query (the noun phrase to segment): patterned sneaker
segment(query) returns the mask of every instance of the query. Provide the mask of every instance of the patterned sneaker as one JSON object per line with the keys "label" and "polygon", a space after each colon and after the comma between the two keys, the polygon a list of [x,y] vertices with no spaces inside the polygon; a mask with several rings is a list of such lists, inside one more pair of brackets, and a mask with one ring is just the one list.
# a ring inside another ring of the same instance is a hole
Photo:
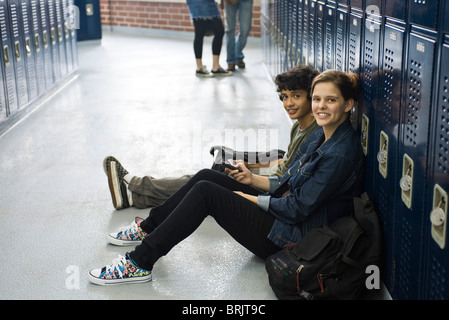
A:
{"label": "patterned sneaker", "polygon": [[104,159],[103,164],[103,168],[108,178],[108,183],[111,194],[111,196],[113,203],[115,209],[121,209],[129,207],[130,205],[128,197],[128,193],[126,184],[123,179],[125,175],[129,173],[121,164],[115,157],[109,156]]}
{"label": "patterned sneaker", "polygon": [[89,280],[93,283],[99,285],[108,285],[130,283],[140,283],[147,282],[152,280],[152,272],[141,268],[135,265],[130,258],[128,252],[124,256],[120,256],[113,260],[112,264],[98,269],[94,269],[89,272]]}
{"label": "patterned sneaker", "polygon": [[140,224],[143,220],[142,218],[136,217],[134,222],[127,226],[120,229],[118,233],[110,233],[107,237],[107,241],[113,245],[122,246],[129,246],[141,244],[143,239],[149,234],[140,228]]}

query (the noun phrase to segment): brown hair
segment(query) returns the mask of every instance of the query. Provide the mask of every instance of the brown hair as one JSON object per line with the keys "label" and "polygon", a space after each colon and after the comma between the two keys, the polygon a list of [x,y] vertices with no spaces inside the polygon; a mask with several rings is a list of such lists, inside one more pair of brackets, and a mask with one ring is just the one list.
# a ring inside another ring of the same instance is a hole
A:
{"label": "brown hair", "polygon": [[360,92],[359,79],[357,75],[353,73],[347,73],[342,71],[336,70],[326,70],[314,78],[311,88],[311,96],[313,93],[313,91],[316,84],[322,82],[332,82],[340,91],[342,95],[345,100],[352,99],[356,102],[360,99]]}

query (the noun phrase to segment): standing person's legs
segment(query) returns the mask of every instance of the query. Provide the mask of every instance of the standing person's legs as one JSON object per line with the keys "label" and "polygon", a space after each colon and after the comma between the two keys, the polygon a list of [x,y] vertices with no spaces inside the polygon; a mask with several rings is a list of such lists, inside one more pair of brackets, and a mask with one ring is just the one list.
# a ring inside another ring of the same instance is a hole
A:
{"label": "standing person's legs", "polygon": [[238,4],[232,5],[225,2],[225,7],[226,29],[226,37],[227,57],[226,62],[227,60],[228,66],[230,64],[229,68],[232,68],[237,62],[235,54],[236,50],[235,49],[235,40],[236,24]]}
{"label": "standing person's legs", "polygon": [[194,48],[194,52],[197,66],[197,70],[201,69],[203,64],[202,63],[203,42],[205,34],[207,30],[206,25],[206,21],[203,19],[193,19],[194,29],[194,40],[193,44]]}
{"label": "standing person's legs", "polygon": [[239,19],[239,32],[235,47],[235,57],[238,62],[243,60],[244,58],[243,50],[246,45],[247,41],[252,25],[253,0],[239,0],[239,14],[238,12]]}
{"label": "standing person's legs", "polygon": [[221,17],[214,17],[209,22],[212,28],[212,30],[214,34],[214,36],[212,40],[212,48],[213,62],[212,71],[216,71],[220,69],[219,59],[222,47],[223,40],[224,34],[224,28],[223,23],[221,19]]}

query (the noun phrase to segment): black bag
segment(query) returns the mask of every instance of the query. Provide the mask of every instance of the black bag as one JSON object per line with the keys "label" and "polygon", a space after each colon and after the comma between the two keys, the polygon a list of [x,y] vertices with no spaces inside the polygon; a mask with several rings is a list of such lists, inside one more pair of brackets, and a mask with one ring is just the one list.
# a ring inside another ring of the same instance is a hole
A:
{"label": "black bag", "polygon": [[286,247],[268,258],[265,263],[268,274],[270,284],[278,299],[358,299],[366,288],[365,282],[367,277],[366,270],[367,266],[372,265],[379,266],[381,247],[381,234],[377,216],[373,206],[365,192],[362,196],[354,199],[355,217],[344,217],[337,220],[329,226],[325,226],[311,230],[296,244]]}
{"label": "black bag", "polygon": [[225,167],[224,165],[229,159],[236,160],[242,160],[249,163],[253,164],[260,163],[269,163],[267,162],[283,159],[285,151],[277,149],[275,149],[265,152],[234,151],[233,149],[223,146],[213,146],[210,150],[210,154],[214,157],[214,161],[212,167],[212,169],[223,172]]}

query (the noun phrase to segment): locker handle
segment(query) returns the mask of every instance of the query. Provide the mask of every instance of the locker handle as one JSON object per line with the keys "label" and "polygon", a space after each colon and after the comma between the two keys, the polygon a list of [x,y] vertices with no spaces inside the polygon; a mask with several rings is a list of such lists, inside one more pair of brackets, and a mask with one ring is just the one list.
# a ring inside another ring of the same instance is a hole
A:
{"label": "locker handle", "polygon": [[46,30],[44,30],[43,33],[43,38],[44,48],[47,48],[48,46],[48,34]]}
{"label": "locker handle", "polygon": [[362,115],[361,134],[361,141],[362,149],[366,157],[368,150],[368,138],[369,122],[369,118],[364,114]]}
{"label": "locker handle", "polygon": [[413,182],[414,164],[413,160],[405,153],[403,157],[403,162],[402,177],[400,180],[401,196],[402,200],[406,206],[410,209],[412,202]]}
{"label": "locker handle", "polygon": [[411,170],[411,166],[409,166],[407,170],[405,175],[401,177],[400,182],[400,186],[403,191],[408,191],[411,189],[412,183],[412,179],[410,175]]}
{"label": "locker handle", "polygon": [[40,42],[39,35],[40,34],[36,33],[34,39],[35,37],[35,44],[36,52],[40,52]]}
{"label": "locker handle", "polygon": [[19,62],[21,61],[21,58],[20,45],[19,41],[16,41],[15,44],[15,51],[16,61]]}
{"label": "locker handle", "polygon": [[59,25],[57,26],[58,36],[58,41],[61,42],[62,42],[63,38],[63,33],[61,25]]}
{"label": "locker handle", "polygon": [[31,55],[31,44],[30,39],[28,36],[25,40],[25,48],[27,55],[27,57],[30,57]]}
{"label": "locker handle", "polygon": [[6,45],[3,47],[4,57],[5,66],[8,67],[10,64],[9,47]]}
{"label": "locker handle", "polygon": [[52,27],[50,31],[51,33],[51,39],[52,45],[55,45],[56,43],[56,32],[54,27]]}
{"label": "locker handle", "polygon": [[377,155],[377,159],[379,163],[379,171],[384,178],[388,177],[387,176],[387,171],[388,153],[389,139],[387,134],[383,131],[381,131],[380,136],[380,142],[379,149],[380,149]]}
{"label": "locker handle", "polygon": [[431,234],[434,241],[438,244],[441,249],[445,249],[446,233],[447,214],[448,208],[448,197],[447,192],[445,192],[437,183],[434,187],[433,198],[433,208],[430,214],[431,228]]}

